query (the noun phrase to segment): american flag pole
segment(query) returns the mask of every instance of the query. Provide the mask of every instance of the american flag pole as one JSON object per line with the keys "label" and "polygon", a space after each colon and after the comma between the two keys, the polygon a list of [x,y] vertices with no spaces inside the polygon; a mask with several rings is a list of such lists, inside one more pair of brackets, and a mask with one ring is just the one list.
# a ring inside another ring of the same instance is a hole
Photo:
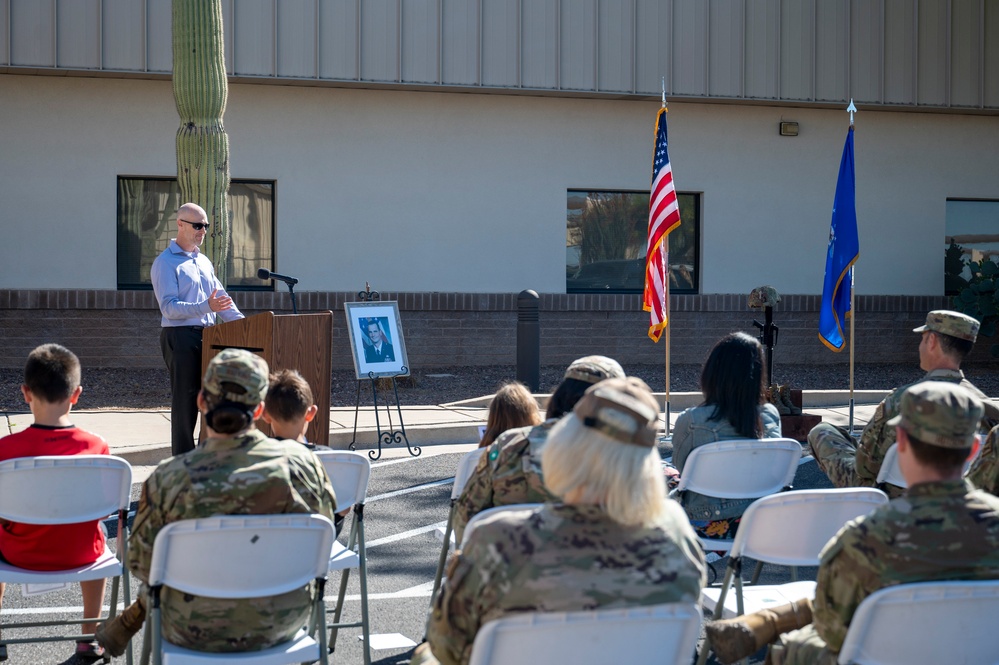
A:
{"label": "american flag pole", "polygon": [[681,220],[668,152],[668,142],[666,116],[665,86],[663,81],[662,107],[657,112],[649,211],[648,239],[647,243],[645,288],[643,296],[643,309],[650,313],[648,336],[656,343],[666,334],[665,363],[665,391],[666,433],[670,431],[670,351],[668,319],[669,304],[668,259],[668,234],[680,225]]}
{"label": "american flag pole", "polygon": [[[670,304],[668,235],[664,239],[663,253],[664,283],[664,310],[666,314],[665,341],[665,431],[667,437],[671,435],[670,357],[671,349],[670,328],[669,324]],[[665,88],[665,77],[662,76],[662,87],[661,108],[668,113]]]}

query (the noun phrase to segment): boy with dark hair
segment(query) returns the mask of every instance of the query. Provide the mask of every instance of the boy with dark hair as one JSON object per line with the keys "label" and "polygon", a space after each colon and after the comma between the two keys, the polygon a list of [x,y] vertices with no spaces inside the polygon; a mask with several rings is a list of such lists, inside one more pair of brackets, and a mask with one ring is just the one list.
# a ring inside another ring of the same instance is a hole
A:
{"label": "boy with dark hair", "polygon": [[[28,356],[21,392],[33,415],[34,423],[25,430],[0,439],[0,460],[48,455],[109,454],[108,444],[102,438],[71,425],[69,416],[72,406],[76,404],[82,392],[80,363],[74,353],[57,344],[45,344],[34,349]],[[105,549],[105,536],[99,521],[65,525],[28,525],[0,520],[0,557],[13,565],[32,570],[60,570],[87,565],[98,559]],[[80,582],[83,599],[84,618],[95,618],[100,615],[105,589],[105,579]],[[77,660],[96,661],[104,656],[103,649],[90,639],[77,642]],[[82,623],[82,633],[93,633],[97,626],[96,622]],[[1,646],[0,660],[6,660],[6,646]],[[3,596],[4,584],[0,582],[0,603]]]}
{"label": "boy with dark hair", "polygon": [[[311,450],[331,450],[328,446],[314,444],[307,441],[306,432],[309,425],[318,411],[318,406],[313,403],[313,394],[308,383],[297,370],[285,369],[269,375],[269,384],[264,403],[263,420],[270,425],[273,438],[297,441]],[[349,512],[349,508],[334,515],[334,524],[337,537],[341,532],[345,517]]]}
{"label": "boy with dark hair", "polygon": [[318,407],[313,402],[313,394],[307,381],[296,370],[286,369],[279,372],[270,374],[268,391],[265,399],[263,417],[264,421],[270,425],[274,438],[295,440],[314,450],[315,445],[308,442],[306,436],[308,426],[318,411]]}

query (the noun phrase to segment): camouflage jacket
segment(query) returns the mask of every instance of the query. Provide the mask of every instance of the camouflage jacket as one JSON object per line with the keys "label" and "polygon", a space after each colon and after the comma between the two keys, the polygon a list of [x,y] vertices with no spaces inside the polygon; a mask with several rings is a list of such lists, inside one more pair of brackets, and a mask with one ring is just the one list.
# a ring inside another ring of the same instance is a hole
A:
{"label": "camouflage jacket", "polygon": [[515,612],[542,611],[558,612],[603,608],[642,606],[674,602],[698,602],[705,577],[705,564],[702,552],[685,515],[678,505],[669,501],[665,520],[654,528],[628,527],[613,521],[596,505],[549,504],[538,508],[500,513],[479,523],[469,535],[469,543],[450,562],[445,583],[432,608],[427,634],[433,654],[445,665],[467,664],[475,635],[482,624]]}
{"label": "camouflage jacket", "polygon": [[[171,522],[219,515],[303,513],[318,513],[333,521],[336,505],[333,489],[322,464],[314,454],[296,442],[270,439],[257,429],[235,438],[210,438],[191,452],[165,460],[144,483],[129,541],[127,564],[136,577],[147,583],[155,537],[160,529]],[[287,639],[308,622],[312,591],[307,587],[280,596],[239,600],[212,599],[180,594],[166,587],[162,594],[162,627],[165,638],[177,645],[211,651],[252,650],[266,648]]]}
{"label": "camouflage jacket", "polygon": [[537,426],[512,429],[502,433],[497,439],[485,449],[473,474],[469,479],[456,504],[453,522],[456,542],[460,543],[465,527],[470,519],[479,512],[495,506],[525,503],[544,503],[558,500],[544,486],[541,468],[541,453],[550,431],[558,419],[551,419]]}
{"label": "camouflage jacket", "polygon": [[842,646],[849,624],[861,601],[876,591],[892,585],[924,581],[999,579],[999,498],[975,489],[963,480],[923,483],[910,487],[906,496],[896,499],[867,516],[849,522],[824,549],[818,573],[813,615],[813,626],[831,652],[838,652]]}
{"label": "camouflage jacket", "polygon": [[972,483],[976,487],[995,495],[999,495],[999,424],[988,433],[978,457],[977,457],[968,472],[967,477]]}
{"label": "camouflage jacket", "polygon": [[[888,449],[896,440],[895,427],[886,427],[886,422],[898,414],[902,393],[913,384],[909,384],[893,390],[877,407],[874,414],[861,434],[855,457],[855,472],[858,486],[877,487],[876,479]],[[927,373],[919,382],[931,380],[957,383],[984,401],[985,413],[982,424],[988,429],[999,421],[999,410],[993,402],[965,378],[962,370],[936,369]]]}

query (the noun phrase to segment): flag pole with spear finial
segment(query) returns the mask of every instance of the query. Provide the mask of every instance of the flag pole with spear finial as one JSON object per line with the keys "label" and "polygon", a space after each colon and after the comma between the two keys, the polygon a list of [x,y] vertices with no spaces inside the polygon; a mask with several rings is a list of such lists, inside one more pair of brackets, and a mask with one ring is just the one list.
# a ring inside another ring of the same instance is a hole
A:
{"label": "flag pole with spear finial", "polygon": [[[854,387],[855,359],[855,287],[854,289],[855,264],[850,269],[850,346],[849,369],[849,390],[850,394],[849,405],[849,431],[852,435],[854,431],[855,401]],[[846,110],[850,116],[850,128],[853,129],[854,125],[854,114],[857,110],[852,97]]]}

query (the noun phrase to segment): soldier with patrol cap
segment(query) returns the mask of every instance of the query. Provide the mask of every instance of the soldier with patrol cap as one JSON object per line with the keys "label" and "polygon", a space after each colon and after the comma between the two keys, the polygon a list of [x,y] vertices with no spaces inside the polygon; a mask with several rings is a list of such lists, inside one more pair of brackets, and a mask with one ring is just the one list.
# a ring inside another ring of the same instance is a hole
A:
{"label": "soldier with patrol cap", "polygon": [[[128,544],[127,566],[144,584],[148,581],[154,541],[160,530],[171,522],[220,515],[303,513],[321,514],[333,521],[337,505],[331,483],[318,457],[295,441],[270,439],[254,426],[262,413],[268,384],[268,363],[245,350],[225,349],[209,362],[197,400],[208,434],[204,442],[193,450],[163,461],[144,483]],[[213,652],[261,650],[288,640],[310,621],[312,586],[273,597],[231,600],[203,598],[165,588],[162,595],[162,628],[165,639],[179,646]],[[95,639],[113,655],[121,655],[131,637],[144,623],[146,584],[137,602],[98,628]]]}
{"label": "soldier with patrol cap", "polygon": [[827,544],[820,557],[815,598],[732,619],[710,623],[706,629],[714,652],[722,663],[730,663],[751,654],[769,642],[781,637],[771,648],[767,662],[776,665],[834,665],[856,609],[865,598],[883,588],[900,584],[931,581],[999,579],[999,498],[975,488],[962,477],[964,463],[972,453],[983,408],[979,399],[961,386],[941,381],[925,381],[908,388],[901,397],[898,414],[885,425],[896,429],[900,468],[909,486],[907,494],[857,520],[851,521]]}
{"label": "soldier with patrol cap", "polygon": [[[877,477],[888,449],[895,441],[895,429],[887,424],[898,412],[901,398],[908,385],[896,389],[881,402],[857,441],[845,430],[826,423],[820,423],[809,432],[808,441],[814,458],[836,487],[878,487]],[[935,381],[961,385],[983,401],[985,410],[981,425],[986,431],[999,422],[999,410],[992,401],[965,378],[960,366],[975,343],[979,329],[979,321],[962,313],[946,310],[929,311],[925,325],[913,329],[922,336],[919,346],[920,368],[928,373],[919,381]],[[903,489],[886,483],[882,488],[893,498],[903,494]]]}
{"label": "soldier with patrol cap", "polygon": [[560,500],[537,508],[506,511],[483,518],[468,532],[463,546],[450,561],[446,583],[433,605],[428,625],[428,642],[418,648],[411,663],[467,664],[476,633],[483,624],[514,612],[560,612],[619,607],[623,608],[675,602],[697,602],[706,575],[703,554],[682,508],[667,499],[657,448],[659,408],[647,385],[638,378],[604,380],[588,389],[571,413],[552,427],[541,458],[546,487]]}
{"label": "soldier with patrol cap", "polygon": [[622,378],[626,375],[618,362],[605,356],[593,355],[575,360],[566,370],[563,380],[549,399],[545,422],[537,426],[511,429],[502,434],[483,451],[478,464],[455,506],[454,525],[456,541],[460,543],[465,526],[472,516],[492,506],[553,501],[554,497],[544,487],[541,468],[541,453],[550,430],[559,419],[571,410],[589,387],[607,378]]}

